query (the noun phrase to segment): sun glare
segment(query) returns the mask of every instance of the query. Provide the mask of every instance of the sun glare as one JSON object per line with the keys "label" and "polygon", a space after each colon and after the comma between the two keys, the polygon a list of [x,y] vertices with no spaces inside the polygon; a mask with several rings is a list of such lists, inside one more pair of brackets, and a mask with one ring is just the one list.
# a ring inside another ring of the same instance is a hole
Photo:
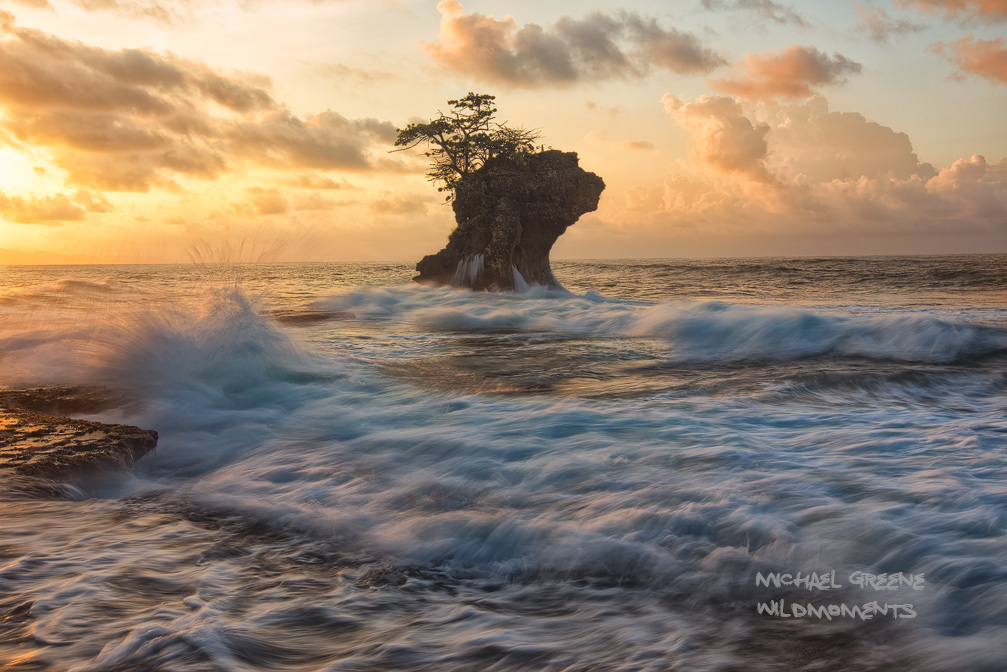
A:
{"label": "sun glare", "polygon": [[31,160],[25,154],[11,148],[2,148],[0,152],[0,190],[8,193],[31,188],[35,174]]}

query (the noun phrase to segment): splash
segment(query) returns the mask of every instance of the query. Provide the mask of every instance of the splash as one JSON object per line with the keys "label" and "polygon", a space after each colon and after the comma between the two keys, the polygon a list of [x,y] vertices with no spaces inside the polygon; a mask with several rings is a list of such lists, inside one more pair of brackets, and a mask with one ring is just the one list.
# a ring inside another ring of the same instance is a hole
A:
{"label": "splash", "polygon": [[479,253],[462,258],[458,263],[451,280],[451,286],[473,289],[484,271],[484,254]]}

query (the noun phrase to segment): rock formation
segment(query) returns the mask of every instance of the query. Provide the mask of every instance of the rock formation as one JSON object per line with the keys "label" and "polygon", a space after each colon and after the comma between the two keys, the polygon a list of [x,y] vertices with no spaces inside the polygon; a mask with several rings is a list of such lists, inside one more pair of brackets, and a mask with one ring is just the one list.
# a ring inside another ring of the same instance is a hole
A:
{"label": "rock formation", "polygon": [[456,190],[453,205],[457,226],[450,236],[447,246],[437,254],[424,257],[417,265],[416,283],[467,287],[475,290],[506,291],[521,290],[532,284],[558,288],[549,263],[549,253],[557,238],[582,215],[595,210],[605,185],[601,178],[580,168],[576,154],[551,150],[533,154],[522,154],[515,157],[492,159],[460,183]]}
{"label": "rock formation", "polygon": [[128,467],[157,445],[157,432],[126,425],[110,424],[69,418],[53,413],[93,412],[105,407],[114,400],[105,391],[94,388],[51,387],[4,391],[0,392],[0,468],[7,468],[23,475],[47,478],[64,478],[79,473],[103,469]]}

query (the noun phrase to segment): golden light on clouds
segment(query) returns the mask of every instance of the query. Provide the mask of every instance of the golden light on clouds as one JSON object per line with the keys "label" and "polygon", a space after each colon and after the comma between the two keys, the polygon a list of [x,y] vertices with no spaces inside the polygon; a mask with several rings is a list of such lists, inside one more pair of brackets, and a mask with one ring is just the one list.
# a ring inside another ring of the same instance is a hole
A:
{"label": "golden light on clouds", "polygon": [[[560,254],[654,256],[747,253],[756,239],[771,253],[776,240],[816,254],[823,230],[835,241],[879,235],[879,252],[941,251],[950,239],[963,251],[1007,246],[1003,113],[1007,106],[1006,10],[1000,0],[905,0],[885,9],[851,2],[819,6],[704,0],[688,11],[651,0],[635,0],[611,11],[587,10],[577,2],[502,5],[483,0],[377,3],[360,0],[238,3],[159,0],[107,3],[23,0],[0,11],[0,243],[8,261],[36,249],[56,260],[183,261],[191,244],[261,237],[279,240],[290,259],[410,259],[443,242],[454,220],[424,176],[426,159],[419,153],[389,153],[399,126],[432,116],[449,100],[470,91],[494,92],[507,122],[541,130],[546,145],[581,152],[581,162],[609,184],[598,209],[560,241]],[[906,248],[891,246],[907,230]]]}

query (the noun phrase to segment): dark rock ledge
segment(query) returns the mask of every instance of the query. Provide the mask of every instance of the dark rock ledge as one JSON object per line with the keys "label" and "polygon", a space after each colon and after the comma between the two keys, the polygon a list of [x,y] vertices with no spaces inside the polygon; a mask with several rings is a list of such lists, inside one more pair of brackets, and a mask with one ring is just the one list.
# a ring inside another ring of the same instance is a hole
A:
{"label": "dark rock ledge", "polygon": [[70,418],[65,414],[95,412],[112,407],[119,401],[112,393],[101,388],[78,388],[59,386],[13,390],[0,390],[0,470],[11,470],[22,475],[46,478],[61,478],[99,470],[132,468],[133,463],[157,445],[158,432],[125,425],[104,423]]}

